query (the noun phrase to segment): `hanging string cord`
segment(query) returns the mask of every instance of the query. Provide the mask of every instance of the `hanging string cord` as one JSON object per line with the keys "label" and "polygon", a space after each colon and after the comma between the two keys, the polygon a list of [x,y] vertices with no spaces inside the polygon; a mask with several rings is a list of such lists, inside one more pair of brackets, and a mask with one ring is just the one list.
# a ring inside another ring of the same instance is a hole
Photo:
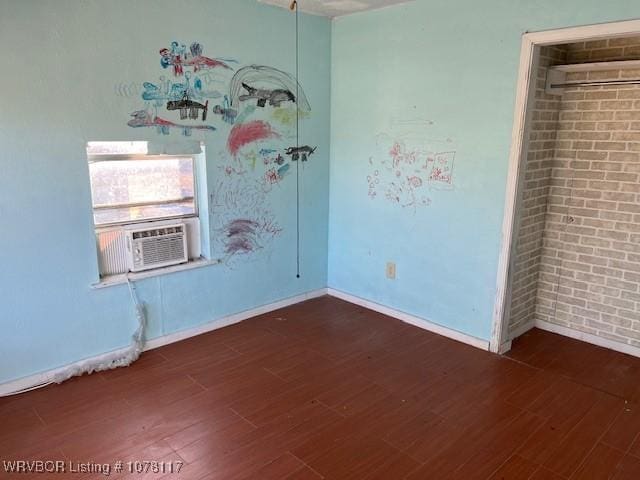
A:
{"label": "hanging string cord", "polygon": [[[295,65],[296,87],[296,97],[295,101],[296,111],[296,148],[300,148],[300,133],[299,129],[300,125],[299,96],[299,92],[300,88],[299,83],[299,13],[297,0],[294,0],[292,5],[295,9]],[[301,159],[296,162],[296,277],[300,279],[300,176],[299,167]]]}

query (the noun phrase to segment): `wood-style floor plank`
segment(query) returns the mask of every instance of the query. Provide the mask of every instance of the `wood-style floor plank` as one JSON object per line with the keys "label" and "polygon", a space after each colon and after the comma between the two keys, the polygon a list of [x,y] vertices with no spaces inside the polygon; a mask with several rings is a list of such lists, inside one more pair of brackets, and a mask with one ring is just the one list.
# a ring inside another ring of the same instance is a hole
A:
{"label": "wood-style floor plank", "polygon": [[[160,472],[141,474],[128,472],[55,474],[59,479],[124,478],[203,479],[374,480],[395,479],[482,480],[566,480],[609,478],[621,480],[640,479],[640,360],[535,329],[517,339],[510,354],[501,358],[343,301],[324,296],[145,353],[130,367],[79,378],[14,397],[0,398],[0,461],[40,459],[104,463],[150,461],[184,464],[179,473]],[[48,478],[46,474],[8,474],[0,469],[0,478]]]}

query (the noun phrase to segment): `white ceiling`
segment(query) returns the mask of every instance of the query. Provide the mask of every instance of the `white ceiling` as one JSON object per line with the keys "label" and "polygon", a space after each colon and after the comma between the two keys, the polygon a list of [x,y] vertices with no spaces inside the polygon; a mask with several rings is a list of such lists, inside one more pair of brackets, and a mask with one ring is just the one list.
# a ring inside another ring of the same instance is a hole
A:
{"label": "white ceiling", "polygon": [[[377,9],[389,6],[403,3],[407,3],[414,0],[298,0],[299,8],[301,12],[330,17],[335,17],[368,10]],[[285,8],[289,8],[292,0],[257,0],[262,3],[279,6]]]}

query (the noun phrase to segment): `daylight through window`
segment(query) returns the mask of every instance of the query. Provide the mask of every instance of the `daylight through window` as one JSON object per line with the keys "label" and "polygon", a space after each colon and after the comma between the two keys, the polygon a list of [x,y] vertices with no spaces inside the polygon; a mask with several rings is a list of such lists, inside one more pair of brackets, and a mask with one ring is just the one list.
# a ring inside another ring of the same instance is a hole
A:
{"label": "daylight through window", "polygon": [[[133,223],[197,215],[195,196],[194,159],[190,156],[166,156],[148,155],[141,153],[122,153],[123,148],[110,148],[118,152],[95,153],[96,147],[90,144],[88,152],[94,221],[97,227],[101,226]],[[108,142],[129,144],[132,142]],[[140,148],[133,146],[133,151]]]}

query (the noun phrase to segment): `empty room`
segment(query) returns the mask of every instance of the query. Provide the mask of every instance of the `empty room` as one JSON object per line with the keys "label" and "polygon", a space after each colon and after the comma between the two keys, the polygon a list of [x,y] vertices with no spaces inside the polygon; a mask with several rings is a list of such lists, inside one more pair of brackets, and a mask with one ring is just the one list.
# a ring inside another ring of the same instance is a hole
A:
{"label": "empty room", "polygon": [[0,39],[4,45],[0,81],[0,306],[0,478],[22,479],[425,480],[640,480],[640,4],[627,0],[505,1],[491,0],[0,0]]}

